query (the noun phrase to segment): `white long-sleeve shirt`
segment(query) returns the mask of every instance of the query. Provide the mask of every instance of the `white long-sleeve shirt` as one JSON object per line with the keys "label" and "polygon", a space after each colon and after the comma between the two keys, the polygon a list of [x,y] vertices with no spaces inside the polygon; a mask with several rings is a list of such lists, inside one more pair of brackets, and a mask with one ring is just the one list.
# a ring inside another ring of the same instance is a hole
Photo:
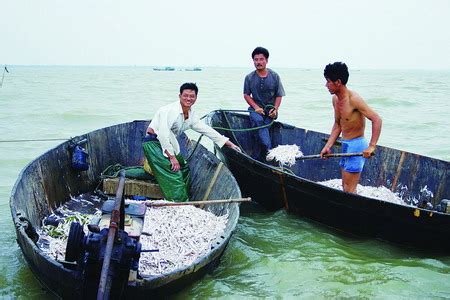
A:
{"label": "white long-sleeve shirt", "polygon": [[188,113],[188,117],[185,121],[180,101],[176,101],[162,107],[157,111],[148,128],[153,129],[156,134],[161,145],[163,154],[166,156],[165,150],[166,150],[173,155],[180,153],[180,147],[176,137],[186,130],[191,129],[207,136],[221,148],[229,139],[222,135],[212,128],[204,123],[196,114],[192,106]]}

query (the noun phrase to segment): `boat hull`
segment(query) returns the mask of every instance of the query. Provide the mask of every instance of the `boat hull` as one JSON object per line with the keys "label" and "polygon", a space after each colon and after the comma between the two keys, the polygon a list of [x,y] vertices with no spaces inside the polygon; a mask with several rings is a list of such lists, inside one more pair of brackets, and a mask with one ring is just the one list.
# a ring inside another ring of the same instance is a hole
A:
{"label": "boat hull", "polygon": [[[40,282],[57,295],[66,299],[79,298],[82,293],[80,273],[64,267],[62,263],[45,255],[36,245],[37,240],[36,229],[41,226],[42,219],[66,201],[70,200],[70,196],[93,191],[98,183],[98,176],[107,166],[118,163],[124,166],[142,165],[143,155],[141,138],[150,121],[134,121],[97,130],[74,139],[76,140],[87,139],[86,149],[89,154],[89,170],[81,172],[73,170],[70,166],[71,158],[68,141],[50,150],[33,161],[23,169],[14,186],[10,200],[10,206],[18,243],[29,266]],[[145,276],[127,286],[125,297],[147,298],[153,295],[164,296],[171,294],[184,287],[214,268],[219,262],[236,226],[239,215],[239,206],[235,203],[208,206],[210,211],[217,215],[229,214],[225,232],[215,241],[209,254],[199,259],[189,266],[161,276]],[[203,200],[241,198],[241,193],[237,183],[231,173],[214,155],[201,145],[188,140],[183,134],[179,142],[186,158],[195,149],[189,162],[191,181],[190,190],[191,200]]]}
{"label": "boat hull", "polygon": [[[282,169],[271,163],[263,163],[250,157],[255,153],[256,136],[254,132],[231,132],[219,129],[223,134],[227,135],[244,149],[243,155],[224,148],[216,150],[234,175],[240,186],[244,196],[248,196],[268,210],[286,209],[290,213],[316,221],[344,232],[366,237],[373,237],[393,242],[450,254],[450,241],[447,237],[450,233],[450,215],[409,205],[401,205],[386,201],[369,198],[356,194],[348,193],[325,186],[316,182],[341,177],[337,160],[329,159],[325,161],[320,159],[299,162],[290,169]],[[426,199],[436,204],[442,199],[450,197],[449,189],[448,162],[380,146],[377,150],[376,156],[368,161],[362,175],[361,184],[369,186],[384,185],[393,191],[418,200],[426,196],[423,191],[424,187],[432,191],[434,196]],[[327,135],[276,122],[270,128],[273,145],[297,144],[305,154],[318,154],[327,140]],[[208,121],[215,128],[228,128],[231,123],[234,129],[250,128],[248,115],[218,111],[209,116]],[[334,152],[340,152],[337,146]],[[409,188],[406,192],[404,186]]]}

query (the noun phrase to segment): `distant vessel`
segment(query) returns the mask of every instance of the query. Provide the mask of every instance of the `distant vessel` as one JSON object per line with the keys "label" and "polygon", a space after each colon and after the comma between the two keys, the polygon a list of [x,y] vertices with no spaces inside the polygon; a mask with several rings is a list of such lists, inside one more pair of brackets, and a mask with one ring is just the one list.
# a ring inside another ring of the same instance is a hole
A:
{"label": "distant vessel", "polygon": [[154,67],[153,70],[156,71],[173,71],[176,69],[173,67],[163,67],[165,68]]}
{"label": "distant vessel", "polygon": [[195,68],[185,68],[185,71],[202,71],[202,68],[198,67],[193,67]]}

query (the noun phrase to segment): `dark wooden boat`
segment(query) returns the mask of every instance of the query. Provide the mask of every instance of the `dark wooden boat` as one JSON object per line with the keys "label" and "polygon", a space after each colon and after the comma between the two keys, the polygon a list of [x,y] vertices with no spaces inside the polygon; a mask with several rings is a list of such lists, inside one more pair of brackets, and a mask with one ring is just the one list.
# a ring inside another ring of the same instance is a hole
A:
{"label": "dark wooden boat", "polygon": [[[100,174],[107,166],[118,163],[124,166],[134,166],[142,163],[143,155],[141,144],[142,135],[149,123],[148,121],[134,121],[97,130],[73,139],[76,140],[87,139],[86,149],[89,154],[89,170],[80,172],[71,169],[71,155],[68,142],[63,143],[40,156],[26,166],[20,174],[13,188],[10,200],[10,206],[19,245],[27,262],[41,283],[63,298],[78,298],[81,291],[79,276],[76,271],[66,267],[60,262],[46,256],[36,244],[36,229],[40,228],[43,218],[51,213],[53,209],[70,199],[70,195],[75,195],[92,191],[96,188]],[[239,206],[235,202],[217,205],[206,205],[216,216],[229,212],[228,220],[224,234],[215,240],[210,252],[186,268],[178,269],[166,275],[154,276],[138,276],[137,281],[129,282],[125,292],[126,297],[144,298],[153,295],[164,295],[172,293],[187,285],[216,266],[228,243],[237,223],[239,215]],[[239,198],[241,194],[237,183],[229,170],[210,152],[200,144],[190,141],[183,135],[180,140],[180,145],[185,156],[192,154],[189,164],[191,173],[191,185],[190,190],[191,200],[225,199]]]}
{"label": "dark wooden boat", "polygon": [[[253,201],[258,202],[268,210],[277,210],[283,208],[290,212],[347,232],[363,236],[369,236],[426,249],[431,249],[450,253],[450,214],[422,208],[412,205],[402,205],[345,192],[316,183],[341,177],[337,159],[298,160],[292,168],[282,170],[275,164],[256,160],[251,157],[257,155],[259,150],[255,131],[244,131],[250,127],[248,113],[241,111],[214,111],[207,116],[207,122],[223,134],[227,135],[244,150],[243,154],[225,149],[216,149],[239,183],[243,195],[251,196]],[[450,199],[449,162],[440,160],[390,148],[377,146],[376,156],[367,161],[360,183],[365,186],[384,186],[399,194],[405,199],[414,199],[419,202],[426,200],[431,202],[435,208],[443,199]],[[274,122],[270,129],[273,148],[278,145],[297,144],[305,155],[320,153],[329,136],[325,134],[299,128],[278,122]],[[341,152],[338,142],[333,149],[334,154]],[[427,194],[424,190],[432,191],[433,195]],[[228,131],[227,128],[237,129],[239,131]]]}

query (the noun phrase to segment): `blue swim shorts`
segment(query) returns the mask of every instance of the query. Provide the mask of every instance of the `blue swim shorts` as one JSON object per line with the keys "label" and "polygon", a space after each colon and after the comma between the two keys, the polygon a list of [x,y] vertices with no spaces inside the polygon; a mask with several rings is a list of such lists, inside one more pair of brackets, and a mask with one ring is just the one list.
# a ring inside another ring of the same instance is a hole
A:
{"label": "blue swim shorts", "polygon": [[[345,171],[351,173],[355,173],[362,172],[366,160],[367,159],[361,156],[355,156],[351,157],[345,157],[341,158],[339,165]],[[364,137],[360,137],[349,140],[341,140],[342,144],[342,153],[348,153],[361,152],[367,148],[368,144]]]}

